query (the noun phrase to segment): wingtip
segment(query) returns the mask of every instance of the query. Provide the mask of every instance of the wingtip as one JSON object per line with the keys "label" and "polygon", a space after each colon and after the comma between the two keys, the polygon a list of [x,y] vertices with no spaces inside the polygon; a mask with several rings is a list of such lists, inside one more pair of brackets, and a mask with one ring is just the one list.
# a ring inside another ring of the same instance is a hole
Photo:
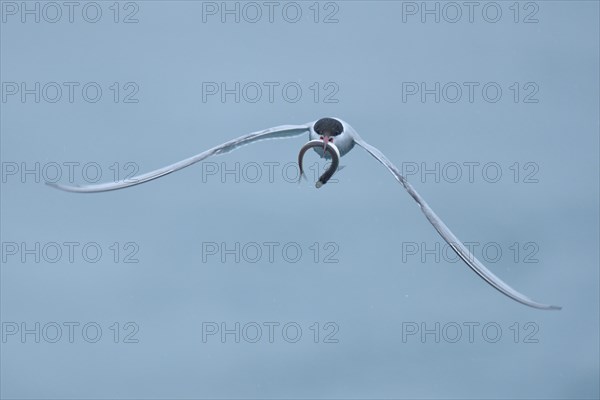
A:
{"label": "wingtip", "polygon": [[562,306],[549,305],[535,302],[531,302],[529,303],[525,303],[525,304],[538,309],[545,310],[562,310]]}
{"label": "wingtip", "polygon": [[45,182],[46,185],[53,188],[57,189],[61,189],[60,185],[56,183],[49,182]]}
{"label": "wingtip", "polygon": [[51,182],[45,182],[46,185],[58,190],[69,192],[77,192],[77,189],[80,187],[78,186],[69,186]]}

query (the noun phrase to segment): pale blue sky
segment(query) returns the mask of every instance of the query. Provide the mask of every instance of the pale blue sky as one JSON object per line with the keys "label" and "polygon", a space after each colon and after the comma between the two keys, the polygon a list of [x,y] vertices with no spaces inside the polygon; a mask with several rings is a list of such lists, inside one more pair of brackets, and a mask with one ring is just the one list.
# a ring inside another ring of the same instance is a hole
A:
{"label": "pale blue sky", "polygon": [[[69,23],[69,9],[39,4],[40,23],[21,9],[21,2],[1,2],[1,105],[2,219],[1,319],[3,331],[0,396],[12,398],[599,398],[598,158],[599,154],[599,7],[595,1],[499,2],[500,19],[494,24],[496,7],[485,3],[450,24],[456,10],[439,3],[440,23],[421,9],[421,2],[363,1],[274,3],[271,24],[268,5],[239,3],[240,23],[221,9],[221,2],[153,1],[122,3],[117,15],[113,2],[98,2],[99,22],[95,7],[77,3]],[[463,265],[426,255],[441,239],[393,177],[358,147],[343,159],[337,182],[315,190],[312,179],[299,185],[283,178],[307,137],[255,144],[135,188],[95,195],[79,195],[55,191],[21,170],[38,167],[45,177],[58,165],[65,184],[71,162],[76,183],[87,183],[98,165],[105,182],[115,173],[144,172],[184,158],[242,134],[277,125],[309,122],[324,116],[340,116],[405,171],[420,168],[409,180],[460,239],[479,243],[475,255],[494,261],[493,249],[500,248],[503,257],[486,265],[512,286],[539,301],[564,306],[559,313],[527,308],[501,295]],[[206,333],[223,322],[228,329],[247,327],[240,341]],[[280,329],[289,322],[303,330],[297,343],[287,343]],[[438,81],[440,102],[405,90],[433,88]],[[439,322],[441,338],[408,334],[410,328],[435,329]],[[241,100],[205,91],[236,88]],[[22,328],[34,329],[40,323],[40,344],[32,333],[21,338]],[[262,339],[250,344],[254,323],[262,327]],[[97,343],[87,343],[96,325],[104,332]],[[240,263],[223,250],[240,246]],[[52,344],[54,322],[62,327],[62,337]],[[268,323],[278,323],[273,343],[268,340]],[[71,264],[65,242],[78,243]],[[270,242],[278,243],[272,264],[267,257]],[[488,343],[497,325],[502,331],[497,343]],[[451,173],[458,164],[463,177],[454,183]],[[103,251],[99,262],[89,262],[98,246]],[[137,343],[123,343],[134,327]],[[234,169],[239,162],[240,178],[221,172]],[[440,167],[440,178],[420,172]],[[452,344],[456,325],[462,328],[460,340]],[[497,102],[490,101],[497,86],[503,91]],[[297,247],[303,252],[298,262],[290,262]],[[70,322],[75,328],[73,343],[68,340]],[[338,343],[323,343],[332,331]],[[257,245],[263,255],[250,263]],[[468,337],[470,323],[476,331],[472,343]],[[262,178],[252,182],[257,164]],[[103,91],[97,102],[92,102],[98,87]],[[138,263],[122,262],[131,253]],[[63,252],[52,264],[56,246]],[[80,249],[92,246],[86,260]],[[463,95],[452,103],[458,86]],[[84,339],[81,328],[92,326]],[[292,103],[297,87],[303,93]],[[272,166],[275,179],[266,179]]]}

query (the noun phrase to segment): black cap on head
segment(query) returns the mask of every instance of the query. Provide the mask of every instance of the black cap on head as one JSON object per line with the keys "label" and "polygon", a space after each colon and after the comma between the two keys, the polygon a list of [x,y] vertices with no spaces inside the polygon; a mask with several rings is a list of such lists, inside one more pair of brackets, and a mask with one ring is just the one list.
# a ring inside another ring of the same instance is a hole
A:
{"label": "black cap on head", "polygon": [[319,135],[336,136],[343,132],[343,126],[340,121],[332,118],[323,118],[315,122],[314,129]]}

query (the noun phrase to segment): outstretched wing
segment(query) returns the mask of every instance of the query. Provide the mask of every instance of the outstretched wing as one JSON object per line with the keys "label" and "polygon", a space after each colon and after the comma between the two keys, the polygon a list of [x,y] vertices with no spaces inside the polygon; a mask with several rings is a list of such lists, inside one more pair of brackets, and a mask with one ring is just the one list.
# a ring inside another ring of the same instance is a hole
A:
{"label": "outstretched wing", "polygon": [[513,289],[490,271],[471,253],[434,212],[406,179],[399,171],[396,166],[389,161],[378,149],[370,145],[358,137],[355,137],[355,143],[364,149],[376,159],[384,165],[403,186],[418,204],[428,220],[447,243],[456,253],[471,269],[492,286],[507,296],[521,303],[534,308],[552,310],[558,310],[562,308],[557,306],[542,304],[532,300],[526,296]]}
{"label": "outstretched wing", "polygon": [[184,168],[203,160],[211,156],[226,153],[242,146],[262,140],[284,138],[289,138],[298,136],[309,131],[311,124],[306,124],[302,125],[283,125],[248,134],[224,143],[191,157],[167,166],[141,175],[117,182],[104,183],[82,186],[75,186],[52,183],[47,182],[48,185],[65,191],[81,193],[88,193],[110,191],[124,188],[140,184],[166,175]]}

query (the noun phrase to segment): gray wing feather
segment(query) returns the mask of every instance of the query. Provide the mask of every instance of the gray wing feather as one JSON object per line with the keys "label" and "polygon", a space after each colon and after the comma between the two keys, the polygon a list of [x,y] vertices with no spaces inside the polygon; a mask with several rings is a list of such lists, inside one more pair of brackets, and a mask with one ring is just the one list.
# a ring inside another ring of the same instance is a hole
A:
{"label": "gray wing feather", "polygon": [[120,189],[136,185],[153,180],[184,168],[203,160],[213,155],[224,154],[245,145],[263,140],[287,138],[298,136],[310,130],[310,124],[303,125],[283,125],[248,134],[224,143],[196,155],[175,163],[147,173],[121,181],[81,186],[75,186],[52,183],[47,183],[49,186],[69,192],[85,193],[102,192]]}
{"label": "gray wing feather", "polygon": [[376,148],[370,145],[360,138],[356,136],[355,143],[364,149],[386,167],[417,203],[426,217],[436,230],[461,259],[476,273],[488,283],[502,293],[516,301],[534,308],[550,310],[560,310],[561,307],[539,303],[533,300],[513,289],[490,271],[471,253],[434,212],[420,195],[416,191],[399,171],[396,166],[392,163]]}

